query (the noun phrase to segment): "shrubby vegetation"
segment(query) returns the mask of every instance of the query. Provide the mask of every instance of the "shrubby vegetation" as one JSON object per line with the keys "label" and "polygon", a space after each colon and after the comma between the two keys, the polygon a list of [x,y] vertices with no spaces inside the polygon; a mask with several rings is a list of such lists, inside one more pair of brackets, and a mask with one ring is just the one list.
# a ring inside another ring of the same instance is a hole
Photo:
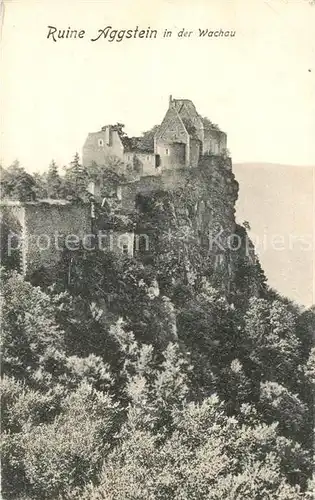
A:
{"label": "shrubby vegetation", "polygon": [[67,167],[63,167],[63,171],[60,175],[60,170],[53,159],[49,166],[47,172],[30,174],[16,161],[6,169],[1,166],[1,194],[2,198],[22,201],[33,201],[50,198],[53,199],[67,199],[72,201],[79,200],[87,201],[90,197],[87,189],[89,181],[94,181],[101,182],[105,187],[104,196],[117,183],[125,179],[123,172],[117,173],[120,161],[117,157],[109,158],[106,165],[101,168],[94,164],[87,170],[80,162],[78,153],[76,153],[73,159]]}
{"label": "shrubby vegetation", "polygon": [[201,290],[189,299],[184,307],[176,306],[169,297],[159,295],[153,272],[137,263],[108,254],[103,255],[103,268],[97,267],[100,280],[80,281],[79,268],[69,291],[61,290],[61,282],[45,290],[33,286],[15,272],[3,272],[3,336],[2,421],[3,497],[9,499],[148,499],[152,498],[197,499],[306,499],[312,463],[311,434],[312,430],[311,387],[314,382],[313,356],[310,350],[310,322],[314,322],[314,311],[303,312],[283,299],[252,299],[244,317],[220,294],[205,281]]}
{"label": "shrubby vegetation", "polygon": [[[267,287],[260,263],[251,264],[240,256],[237,262],[240,270],[228,294],[224,292],[213,275],[207,254],[203,253],[189,225],[172,215],[172,202],[165,193],[158,193],[150,199],[138,199],[139,215],[143,223],[152,224],[159,234],[155,249],[146,261],[110,253],[81,251],[65,255],[53,284],[28,282],[6,261],[2,274],[2,491],[3,499],[143,500],[158,499],[195,500],[311,500],[313,392],[315,380],[315,360],[313,344],[315,309],[304,310]],[[67,182],[67,193],[84,194],[83,170],[75,159],[69,173],[62,180],[52,163],[41,188],[58,197]],[[5,181],[11,196],[20,190],[28,181],[16,167],[18,178]],[[183,227],[190,237],[183,242]],[[172,239],[167,238],[170,223],[172,227]],[[252,283],[260,284],[252,294]]]}

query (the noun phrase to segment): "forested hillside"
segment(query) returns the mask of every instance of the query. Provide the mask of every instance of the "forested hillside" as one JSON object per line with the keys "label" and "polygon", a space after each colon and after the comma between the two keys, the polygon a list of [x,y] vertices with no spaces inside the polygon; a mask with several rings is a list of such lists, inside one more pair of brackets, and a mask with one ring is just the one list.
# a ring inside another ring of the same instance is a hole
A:
{"label": "forested hillside", "polygon": [[[239,267],[228,293],[221,285],[220,276],[211,269],[208,257],[194,239],[183,240],[174,223],[169,197],[158,192],[139,217],[156,223],[160,244],[147,261],[110,252],[82,250],[64,254],[53,284],[39,276],[32,280],[24,279],[10,260],[4,263],[2,274],[2,494],[4,499],[143,500],[169,499],[182,500],[312,500],[313,410],[312,393],[315,381],[315,351],[312,346],[315,323],[315,309],[303,309],[268,287],[259,262],[250,263],[239,255],[236,261]],[[25,179],[19,170],[17,183],[12,174],[4,188],[23,192],[26,184],[33,191],[41,184]],[[68,193],[75,182],[79,187],[82,171],[77,163],[72,165],[72,177],[68,175]],[[44,189],[61,189],[64,179],[58,185],[52,166]],[[171,242],[164,237],[168,224],[174,224]],[[244,233],[247,229],[238,225],[238,232]]]}

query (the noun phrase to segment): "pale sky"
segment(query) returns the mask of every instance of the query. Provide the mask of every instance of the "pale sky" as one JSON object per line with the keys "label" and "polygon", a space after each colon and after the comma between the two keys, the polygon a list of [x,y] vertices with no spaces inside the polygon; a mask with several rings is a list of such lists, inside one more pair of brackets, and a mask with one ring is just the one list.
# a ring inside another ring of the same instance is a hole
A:
{"label": "pale sky", "polygon": [[[315,164],[315,8],[306,0],[170,0],[44,1],[5,1],[2,33],[1,144],[0,155],[3,165],[7,166],[17,158],[30,171],[45,170],[53,157],[60,166],[70,162],[75,151],[80,152],[87,133],[98,130],[105,124],[123,122],[129,135],[137,135],[161,121],[167,109],[169,93],[176,98],[189,98],[194,102],[200,114],[207,116],[228,133],[228,144],[234,162],[255,161],[302,165]],[[116,29],[157,29],[157,39],[131,39],[111,43],[103,39],[92,42],[99,30],[109,25]],[[87,31],[83,39],[60,39],[56,43],[47,38],[48,24],[62,30],[68,28]],[[236,30],[234,38],[198,38],[198,28],[213,30]],[[190,38],[178,39],[177,34],[181,28],[194,31]],[[164,39],[159,35],[166,28],[173,31],[172,38]]]}

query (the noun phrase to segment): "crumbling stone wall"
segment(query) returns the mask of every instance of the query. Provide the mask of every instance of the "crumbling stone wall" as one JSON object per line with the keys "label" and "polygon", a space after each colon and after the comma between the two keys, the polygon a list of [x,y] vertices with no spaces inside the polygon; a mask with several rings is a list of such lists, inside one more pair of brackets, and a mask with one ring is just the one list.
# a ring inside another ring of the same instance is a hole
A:
{"label": "crumbling stone wall", "polygon": [[[9,216],[15,220],[19,228],[19,232],[13,246],[12,251],[20,251],[21,255],[21,268],[25,275],[42,267],[51,268],[59,261],[66,243],[70,250],[78,247],[82,241],[88,246],[91,233],[91,222],[90,205],[74,204],[60,200],[55,200],[50,202],[29,202],[23,203],[17,202],[7,204],[4,208],[4,217]],[[14,232],[12,223],[12,232]]]}
{"label": "crumbling stone wall", "polygon": [[[88,205],[66,204],[65,205],[41,203],[37,205],[27,205],[25,208],[25,216],[26,230],[29,241],[28,246],[28,260],[27,269],[36,268],[40,265],[50,267],[59,261],[64,245],[75,247],[78,243],[78,239],[83,240],[91,234],[91,225],[90,208]],[[88,246],[88,238],[84,243]],[[42,248],[39,243],[43,243]]]}
{"label": "crumbling stone wall", "polygon": [[157,175],[159,172],[159,168],[156,167],[156,155],[152,153],[146,152],[140,153],[142,152],[125,152],[124,155],[124,161],[126,165],[130,165],[138,174],[142,176],[151,175]]}
{"label": "crumbling stone wall", "polygon": [[5,203],[1,203],[0,208],[0,217],[1,261],[2,265],[6,265],[12,268],[24,272],[24,264],[26,256],[26,246],[19,245],[25,235],[25,212],[23,207],[14,204],[9,206]]}
{"label": "crumbling stone wall", "polygon": [[193,168],[199,167],[198,166],[199,160],[201,153],[201,149],[202,145],[200,141],[196,139],[190,139],[190,153],[189,166]]}
{"label": "crumbling stone wall", "polygon": [[162,122],[160,127],[155,136],[155,153],[160,155],[162,169],[175,168],[179,168],[183,166],[188,166],[189,158],[189,145],[190,137],[182,121],[174,107],[169,107],[169,108]]}
{"label": "crumbling stone wall", "polygon": [[204,133],[203,150],[203,154],[209,153],[218,154],[222,153],[227,147],[227,135],[223,132],[214,128],[209,128],[205,127]]}
{"label": "crumbling stone wall", "polygon": [[185,167],[189,160],[189,139],[187,144],[182,143],[178,142],[169,142],[166,140],[162,139],[157,142],[156,153],[160,156],[161,168],[162,170],[171,169],[176,169]]}
{"label": "crumbling stone wall", "polygon": [[115,157],[120,158],[123,162],[124,156],[124,147],[117,131],[113,129],[109,124],[100,131],[93,133],[89,133],[82,150],[82,162],[85,167],[89,167],[94,162],[99,165],[105,165],[109,157]]}
{"label": "crumbling stone wall", "polygon": [[148,194],[153,191],[158,191],[156,190],[162,189],[163,184],[160,176],[146,176],[141,178],[137,181],[128,183],[121,185],[121,201],[123,209],[132,211],[135,207],[136,198],[139,193],[144,194]]}

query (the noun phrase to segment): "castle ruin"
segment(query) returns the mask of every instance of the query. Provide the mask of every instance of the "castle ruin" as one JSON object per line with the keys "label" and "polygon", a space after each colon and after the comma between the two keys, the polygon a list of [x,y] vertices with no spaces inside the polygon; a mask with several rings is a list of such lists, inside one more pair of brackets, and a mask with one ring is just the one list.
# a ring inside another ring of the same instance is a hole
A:
{"label": "castle ruin", "polygon": [[[102,168],[110,158],[115,158],[123,169],[135,172],[133,178],[116,186],[116,198],[119,204],[122,219],[137,211],[139,196],[149,196],[158,191],[172,192],[188,189],[197,193],[192,207],[183,207],[182,199],[174,209],[180,211],[189,211],[194,228],[199,235],[201,244],[212,234],[222,229],[225,239],[235,231],[235,204],[238,193],[238,185],[232,171],[232,163],[227,151],[227,135],[207,119],[198,114],[194,104],[189,99],[174,99],[170,96],[169,105],[163,120],[156,130],[151,144],[142,145],[140,138],[129,138],[123,133],[121,124],[103,126],[100,131],[89,133],[83,147],[82,162],[87,170],[94,164]],[[91,203],[80,204],[63,200],[45,200],[25,203],[13,202],[3,203],[4,212],[14,218],[20,228],[21,240],[22,269],[24,273],[33,271],[40,266],[55,266],[61,256],[62,244],[39,252],[35,244],[28,241],[27,235],[31,234],[33,240],[45,233],[51,237],[58,232],[65,239],[67,234],[76,235],[82,240],[85,236],[100,231],[110,234],[110,249],[130,256],[139,253],[139,236],[148,229],[132,224],[127,225],[112,223],[113,217],[108,212],[100,210],[101,215],[95,216],[95,207],[102,207],[106,201],[101,194],[102,185],[94,185],[89,187],[93,197]],[[231,273],[233,265],[229,249],[210,249],[215,259]]]}

